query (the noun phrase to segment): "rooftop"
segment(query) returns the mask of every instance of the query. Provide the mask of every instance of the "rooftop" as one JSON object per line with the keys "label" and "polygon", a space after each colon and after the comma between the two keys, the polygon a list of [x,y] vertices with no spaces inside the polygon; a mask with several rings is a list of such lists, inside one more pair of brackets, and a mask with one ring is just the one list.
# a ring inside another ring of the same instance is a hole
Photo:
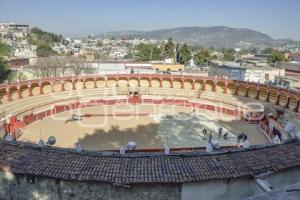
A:
{"label": "rooftop", "polygon": [[87,181],[91,181],[115,184],[152,183],[176,183],[218,179],[224,179],[251,176],[268,171],[277,171],[294,167],[299,167],[300,163],[300,142],[292,141],[282,145],[273,146],[255,147],[247,150],[229,151],[218,153],[209,154],[205,153],[162,155],[146,154],[131,156],[109,155],[90,153],[91,152],[78,153],[55,148],[42,148],[26,145],[23,143],[6,143],[0,140],[0,170],[10,171],[15,174],[40,176],[70,180]]}
{"label": "rooftop", "polygon": [[239,69],[248,69],[265,70],[280,70],[277,68],[270,67],[268,66],[257,66],[250,64],[241,64],[236,62],[222,61],[211,61],[214,63],[219,65],[220,66],[228,68]]}
{"label": "rooftop", "polygon": [[262,194],[255,197],[248,198],[247,200],[293,200],[300,199],[300,183],[299,183],[292,185],[285,188]]}

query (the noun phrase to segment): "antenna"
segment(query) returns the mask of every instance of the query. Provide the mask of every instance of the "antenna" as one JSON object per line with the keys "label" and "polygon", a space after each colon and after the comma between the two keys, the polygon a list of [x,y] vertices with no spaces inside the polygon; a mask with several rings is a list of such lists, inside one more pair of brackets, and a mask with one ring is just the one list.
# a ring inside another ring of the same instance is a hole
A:
{"label": "antenna", "polygon": [[41,123],[40,125],[39,130],[40,141],[42,138],[41,127]]}

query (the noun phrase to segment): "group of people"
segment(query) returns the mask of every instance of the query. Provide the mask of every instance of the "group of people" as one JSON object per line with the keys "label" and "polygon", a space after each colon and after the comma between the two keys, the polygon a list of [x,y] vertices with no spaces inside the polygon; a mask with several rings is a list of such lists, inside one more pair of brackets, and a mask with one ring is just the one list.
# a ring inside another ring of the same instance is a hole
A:
{"label": "group of people", "polygon": [[[237,145],[240,146],[240,143],[243,142],[243,147],[245,148],[249,148],[250,144],[248,140],[248,138],[247,134],[243,133],[242,133],[237,136]],[[209,134],[207,133],[209,132],[205,129],[204,128],[202,132],[204,136],[203,139],[204,140],[206,140],[207,139],[206,136],[208,135],[208,143],[211,144],[215,141],[212,140],[213,138],[211,130]],[[229,133],[227,132],[224,133],[224,131],[222,127],[221,126],[218,130],[218,138],[219,140],[222,136],[224,140],[227,140],[228,138]]]}
{"label": "group of people", "polygon": [[[228,138],[229,133],[227,132],[226,132],[223,134],[223,129],[221,126],[218,130],[218,138],[219,140],[222,136],[223,135],[223,139],[225,140],[229,139]],[[207,136],[208,133],[206,129],[203,129],[202,134],[203,132],[204,138],[203,136],[203,140],[207,140],[206,136]],[[211,130],[208,136],[208,140],[210,143],[213,137],[212,136],[212,132]]]}
{"label": "group of people", "polygon": [[77,121],[82,120],[83,116],[81,115],[73,114],[72,116],[72,120],[75,121]]}
{"label": "group of people", "polygon": [[273,142],[275,144],[280,144],[282,139],[282,134],[281,133],[277,128],[273,127],[272,134],[273,132],[273,139],[274,137]]}

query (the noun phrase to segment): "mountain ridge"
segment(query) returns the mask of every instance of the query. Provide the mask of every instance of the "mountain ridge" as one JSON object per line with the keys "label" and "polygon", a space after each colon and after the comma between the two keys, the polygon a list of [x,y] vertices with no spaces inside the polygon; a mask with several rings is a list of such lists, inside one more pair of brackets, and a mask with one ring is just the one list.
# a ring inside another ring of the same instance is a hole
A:
{"label": "mountain ridge", "polygon": [[293,42],[293,40],[287,39],[280,39],[276,40],[267,34],[261,32],[246,28],[233,28],[225,26],[211,26],[207,27],[201,26],[194,26],[188,27],[180,27],[165,29],[161,29],[149,31],[118,31],[110,32],[103,34],[99,35],[98,38],[104,38],[110,36],[118,38],[135,38],[154,39],[163,40],[172,37],[175,41],[180,42],[184,42],[192,45],[196,45],[205,47],[228,48],[245,46],[260,45],[267,45],[276,43],[284,41],[289,42]]}

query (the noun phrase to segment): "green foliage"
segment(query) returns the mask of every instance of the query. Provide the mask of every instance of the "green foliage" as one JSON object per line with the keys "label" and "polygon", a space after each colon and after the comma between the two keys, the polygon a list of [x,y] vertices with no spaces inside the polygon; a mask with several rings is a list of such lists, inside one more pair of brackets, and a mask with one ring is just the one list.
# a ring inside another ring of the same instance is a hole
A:
{"label": "green foliage", "polygon": [[235,60],[235,56],[234,56],[235,54],[235,50],[233,49],[228,49],[224,51],[223,60],[228,61],[234,61]]}
{"label": "green foliage", "polygon": [[100,41],[97,41],[96,46],[98,47],[102,47],[103,45],[104,44]]}
{"label": "green foliage", "polygon": [[190,47],[186,44],[182,44],[184,45],[180,48],[179,53],[179,61],[180,63],[186,65],[184,66],[188,65],[189,62],[192,58],[192,53]]}
{"label": "green foliage", "polygon": [[167,44],[166,44],[164,49],[165,51],[165,56],[168,58],[174,58],[175,56],[174,49],[175,51],[175,45],[172,39],[173,38],[169,38]]}
{"label": "green foliage", "polygon": [[147,61],[151,60],[151,47],[148,45],[143,43],[139,43],[141,44],[138,44],[136,48],[137,49],[137,53],[136,56],[138,61]]}
{"label": "green foliage", "polygon": [[0,56],[10,56],[12,52],[10,46],[4,43],[3,44],[0,40]]}
{"label": "green foliage", "polygon": [[124,56],[124,59],[133,59],[133,55],[130,51],[128,54]]}
{"label": "green foliage", "polygon": [[7,77],[10,82],[14,82],[18,80],[27,80],[27,77],[24,72],[20,71],[13,71],[7,76],[9,77]]}
{"label": "green foliage", "polygon": [[270,48],[266,48],[264,51],[265,54],[272,54],[274,50],[273,49],[269,47]]}
{"label": "green foliage", "polygon": [[281,62],[285,61],[285,58],[284,53],[278,51],[274,51],[270,54],[272,55],[269,55],[268,60],[269,63],[274,63]]}
{"label": "green foliage", "polygon": [[141,43],[136,46],[137,54],[136,52],[136,57],[138,61],[144,61],[157,60],[161,60],[161,49],[154,45],[150,44],[147,44]]}
{"label": "green foliage", "polygon": [[2,82],[7,79],[11,71],[9,68],[9,65],[7,61],[5,61],[1,56],[0,59],[0,83],[4,83]]}
{"label": "green foliage", "polygon": [[97,59],[103,59],[104,57],[102,53],[98,52],[94,52],[94,58]]}
{"label": "green foliage", "polygon": [[152,47],[151,53],[152,52],[151,56],[151,60],[157,60],[155,61],[160,60],[162,59],[162,53],[161,48],[158,48],[157,46],[153,46],[155,47]]}
{"label": "green foliage", "polygon": [[42,44],[38,45],[36,50],[38,58],[39,57],[47,57],[55,55],[57,55],[57,52],[52,49],[49,45],[45,44]]}
{"label": "green foliage", "polygon": [[63,38],[62,35],[59,35],[52,33],[47,32],[35,27],[31,29],[31,33],[27,36],[29,37],[27,38],[30,43],[35,45],[44,44],[49,44],[63,42]]}
{"label": "green foliage", "polygon": [[202,50],[196,53],[193,58],[194,58],[194,61],[197,66],[202,66],[207,65],[208,62],[214,58],[211,55],[211,54],[210,50],[206,49],[202,49]]}

